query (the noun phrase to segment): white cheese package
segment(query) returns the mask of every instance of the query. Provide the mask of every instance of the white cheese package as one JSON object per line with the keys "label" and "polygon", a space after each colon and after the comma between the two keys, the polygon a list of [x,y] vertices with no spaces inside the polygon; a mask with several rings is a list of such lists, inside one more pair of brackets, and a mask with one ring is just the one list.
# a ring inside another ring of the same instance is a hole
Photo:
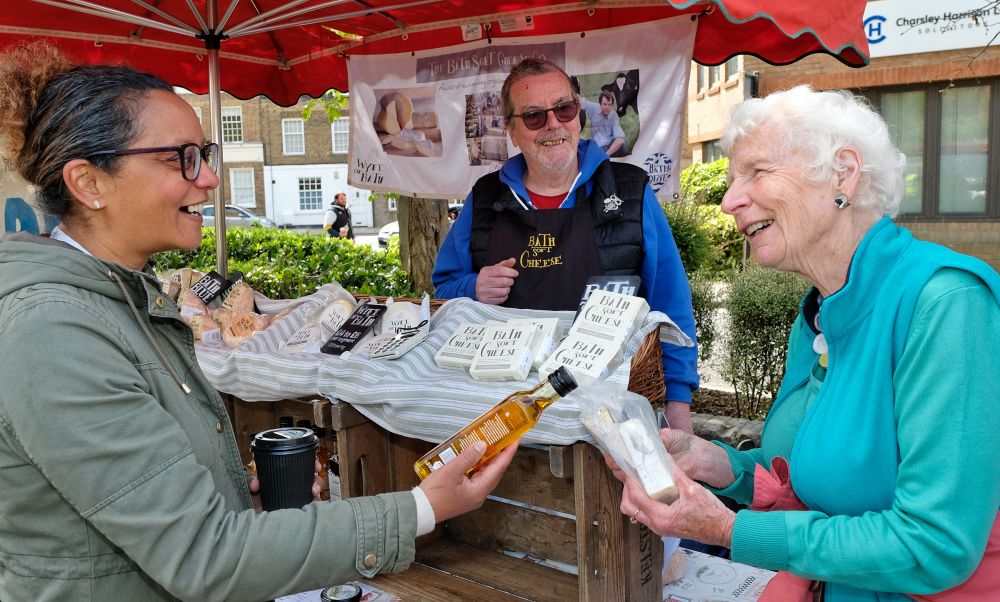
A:
{"label": "white cheese package", "polygon": [[642,324],[649,311],[648,304],[644,299],[603,290],[596,290],[591,294],[583,308],[576,317],[570,332],[582,334],[609,340],[616,338],[627,338],[631,332]]}
{"label": "white cheese package", "polygon": [[395,334],[403,332],[409,332],[418,327],[422,323],[429,324],[430,317],[429,300],[429,295],[425,294],[420,305],[403,301],[397,301],[390,297],[386,300],[387,309],[378,325],[378,334],[384,333]]}
{"label": "white cheese package", "polygon": [[677,499],[678,491],[674,481],[668,454],[660,438],[655,415],[649,401],[640,395],[630,392],[613,383],[603,382],[586,387],[581,387],[568,396],[580,409],[580,421],[594,438],[597,446],[605,453],[610,454],[617,464],[630,476],[639,482],[649,497],[668,504]]}
{"label": "white cheese package", "polygon": [[539,368],[539,374],[549,374],[559,367],[564,366],[573,373],[579,382],[586,383],[605,379],[615,370],[622,360],[624,339],[620,337],[609,340],[571,332],[562,341],[553,354]]}
{"label": "white cheese package", "polygon": [[473,323],[461,323],[435,355],[434,360],[439,367],[451,369],[466,370],[471,366],[480,346],[487,327],[481,324]]}
{"label": "white cheese package", "polygon": [[480,347],[470,367],[470,374],[474,380],[489,381],[524,380],[530,372],[533,358],[531,343],[535,336],[537,328],[534,324],[503,324],[487,326]]}
{"label": "white cheese package", "polygon": [[532,370],[539,370],[544,363],[552,354],[561,335],[560,322],[558,318],[516,318],[508,320],[507,324],[513,325],[520,324],[532,324],[536,326],[536,331],[531,343],[533,359],[532,364]]}
{"label": "white cheese package", "polygon": [[340,288],[326,304],[318,308],[295,333],[294,332],[279,350],[284,353],[291,353],[308,352],[317,353],[322,346],[355,310],[356,302],[350,294]]}

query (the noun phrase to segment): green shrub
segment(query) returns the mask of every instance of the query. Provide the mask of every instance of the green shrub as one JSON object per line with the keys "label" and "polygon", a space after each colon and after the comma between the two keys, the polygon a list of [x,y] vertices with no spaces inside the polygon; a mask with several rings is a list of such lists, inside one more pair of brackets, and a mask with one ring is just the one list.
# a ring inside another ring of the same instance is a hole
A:
{"label": "green shrub", "polygon": [[697,204],[708,204],[719,205],[728,189],[727,174],[729,163],[727,158],[722,158],[716,161],[708,163],[696,163],[681,171],[680,180],[680,192],[682,200],[688,200]]}
{"label": "green shrub", "polygon": [[743,237],[736,228],[734,218],[723,213],[719,207],[714,205],[696,205],[690,201],[682,200],[662,205],[686,272],[690,276],[699,271],[703,271],[712,276],[719,277],[739,268],[742,264],[743,246]]}
{"label": "green shrub", "polygon": [[715,289],[715,282],[706,277],[702,272],[693,274],[690,278],[693,314],[695,321],[699,355],[700,361],[708,361],[711,357],[717,335],[716,325],[713,319],[713,315],[718,306],[718,301]]}
{"label": "green shrub", "polygon": [[[377,252],[367,245],[355,244],[347,240],[272,228],[251,227],[227,229],[228,270],[243,272],[246,280],[254,289],[272,299],[295,298],[311,294],[320,286],[334,280],[350,291],[364,294],[405,296],[412,295],[406,272],[401,269],[397,247]],[[160,272],[173,268],[190,267],[205,272],[216,268],[215,228],[205,228],[200,246],[192,251],[173,251],[157,254],[154,258],[155,269]]]}
{"label": "green shrub", "polygon": [[733,217],[722,212],[721,208],[716,205],[701,205],[697,207],[701,218],[701,223],[706,233],[712,253],[709,259],[701,268],[709,273],[716,276],[730,273],[741,268],[743,260],[744,237],[737,229]]}
{"label": "green shrub", "polygon": [[711,260],[713,253],[707,229],[703,225],[699,208],[692,203],[684,201],[676,201],[661,205],[665,214],[679,252],[682,263],[687,274],[691,275],[699,270],[706,262]]}
{"label": "green shrub", "polygon": [[764,418],[783,378],[788,336],[798,312],[799,301],[808,288],[808,283],[793,274],[757,267],[750,267],[735,277],[724,307],[728,310],[730,325],[725,345],[723,373],[735,386],[738,418]]}

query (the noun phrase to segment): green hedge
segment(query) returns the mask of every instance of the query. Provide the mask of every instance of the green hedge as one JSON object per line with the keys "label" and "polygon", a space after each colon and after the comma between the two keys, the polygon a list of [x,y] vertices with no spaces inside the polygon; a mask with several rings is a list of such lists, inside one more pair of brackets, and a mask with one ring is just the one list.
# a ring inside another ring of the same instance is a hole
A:
{"label": "green hedge", "polygon": [[728,296],[723,304],[729,315],[729,328],[725,341],[723,374],[730,379],[736,390],[738,418],[763,418],[769,409],[784,374],[787,340],[799,308],[799,303],[809,286],[800,278],[790,273],[758,267],[750,267],[735,276]]}
{"label": "green hedge", "polygon": [[724,195],[728,189],[727,174],[729,163],[727,158],[722,158],[716,161],[708,163],[696,163],[683,170],[680,176],[680,193],[682,199],[689,200],[697,204],[706,204],[719,205],[722,201]]}
{"label": "green hedge", "polygon": [[[351,292],[378,295],[408,296],[412,294],[406,272],[401,269],[397,246],[392,246],[386,251],[375,251],[368,245],[356,244],[343,239],[279,229],[256,226],[226,229],[229,272],[238,271],[244,273],[246,281],[257,291],[272,299],[295,298],[311,294],[320,286],[334,280]],[[201,246],[191,251],[174,251],[157,254],[153,259],[156,270],[161,272],[171,268],[190,267],[205,272],[216,268],[215,228],[204,228]]]}

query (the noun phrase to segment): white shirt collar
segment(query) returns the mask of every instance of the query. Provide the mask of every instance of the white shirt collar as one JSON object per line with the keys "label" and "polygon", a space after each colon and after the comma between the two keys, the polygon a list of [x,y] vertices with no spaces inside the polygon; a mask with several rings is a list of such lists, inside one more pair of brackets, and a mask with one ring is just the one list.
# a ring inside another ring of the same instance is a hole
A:
{"label": "white shirt collar", "polygon": [[50,238],[56,240],[66,243],[86,254],[92,256],[94,256],[79,243],[71,237],[57,225],[50,233]]}

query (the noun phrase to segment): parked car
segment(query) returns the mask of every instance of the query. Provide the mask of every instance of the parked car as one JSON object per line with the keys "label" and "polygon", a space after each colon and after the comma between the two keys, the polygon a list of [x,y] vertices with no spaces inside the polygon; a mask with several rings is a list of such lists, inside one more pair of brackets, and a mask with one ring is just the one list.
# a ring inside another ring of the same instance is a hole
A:
{"label": "parked car", "polygon": [[399,236],[399,225],[398,221],[394,221],[383,226],[379,231],[377,236],[378,244],[383,247],[387,246],[389,241],[392,236]]}
{"label": "parked car", "polygon": [[[240,207],[229,205],[225,205],[226,217],[226,228],[239,227],[246,227],[256,224],[266,227],[276,227],[276,224],[268,218],[257,215],[246,209]],[[200,211],[203,217],[203,227],[215,227],[215,207],[212,205],[204,205]]]}

